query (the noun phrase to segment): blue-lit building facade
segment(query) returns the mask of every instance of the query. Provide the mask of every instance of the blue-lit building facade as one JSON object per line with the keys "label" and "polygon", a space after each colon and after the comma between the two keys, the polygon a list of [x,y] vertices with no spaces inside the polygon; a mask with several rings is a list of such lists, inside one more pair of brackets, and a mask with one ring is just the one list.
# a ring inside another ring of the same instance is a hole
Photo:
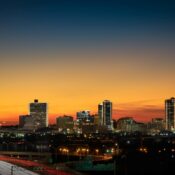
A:
{"label": "blue-lit building facade", "polygon": [[173,96],[172,98],[165,100],[165,117],[166,125],[166,129],[170,131],[175,130],[175,99]]}

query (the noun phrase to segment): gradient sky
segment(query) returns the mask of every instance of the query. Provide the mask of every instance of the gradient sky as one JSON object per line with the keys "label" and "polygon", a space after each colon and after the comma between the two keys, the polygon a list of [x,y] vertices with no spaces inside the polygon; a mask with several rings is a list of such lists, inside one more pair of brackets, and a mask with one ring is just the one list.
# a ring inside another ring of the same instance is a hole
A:
{"label": "gradient sky", "polygon": [[154,117],[164,117],[164,99],[174,96],[175,81],[174,77],[175,73],[175,1],[167,0],[76,0],[2,0],[0,3],[0,111],[0,121],[18,121],[18,115],[28,113],[28,103],[37,98],[41,101],[49,103],[49,109],[50,121],[53,122],[56,116],[66,114],[75,115],[76,111],[88,109],[93,113],[97,112],[97,104],[104,100],[108,99],[113,102],[114,110],[114,118],[118,118],[124,116],[132,116],[141,121],[147,121]]}

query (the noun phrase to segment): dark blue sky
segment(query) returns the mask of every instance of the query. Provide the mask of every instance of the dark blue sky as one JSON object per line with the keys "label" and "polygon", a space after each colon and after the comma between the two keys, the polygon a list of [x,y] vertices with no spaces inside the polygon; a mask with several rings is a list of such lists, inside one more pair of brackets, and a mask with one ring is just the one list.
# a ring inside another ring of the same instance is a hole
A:
{"label": "dark blue sky", "polygon": [[5,0],[0,2],[0,24],[1,22],[0,35],[1,40],[0,44],[3,49],[21,49],[19,48],[30,49],[34,48],[43,49],[48,48],[57,49],[61,48],[78,49],[82,47],[86,48],[91,47],[103,48],[104,47],[117,47],[123,45],[126,47],[130,47],[130,45],[136,44],[136,47],[142,44],[145,46],[160,44],[164,42],[167,43],[162,47],[173,47],[175,36],[174,32],[175,28],[175,1],[165,0],[117,0],[99,0],[53,0]]}

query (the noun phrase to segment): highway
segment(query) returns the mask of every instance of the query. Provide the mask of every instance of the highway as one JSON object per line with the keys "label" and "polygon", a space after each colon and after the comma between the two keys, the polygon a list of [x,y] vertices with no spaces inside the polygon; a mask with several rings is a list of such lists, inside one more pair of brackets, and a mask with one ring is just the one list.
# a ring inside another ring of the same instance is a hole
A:
{"label": "highway", "polygon": [[[21,166],[26,168],[29,169],[36,171],[37,171],[38,174],[47,175],[72,175],[76,173],[71,172],[67,172],[65,168],[65,170],[63,169],[59,169],[59,167],[57,167],[57,169],[54,168],[41,163],[28,160],[20,159],[17,158],[4,156],[0,155],[0,161],[3,162],[7,162],[12,163],[12,164]],[[16,174],[5,174],[0,172],[0,175],[20,175],[20,174],[18,173]],[[21,174],[22,175],[26,175],[24,174],[25,173]],[[36,173],[32,175],[37,175]],[[25,174],[27,175],[31,175],[29,174]]]}
{"label": "highway", "polygon": [[30,171],[23,168],[10,163],[6,163],[8,162],[2,161],[0,159],[0,175],[37,175],[39,174]]}

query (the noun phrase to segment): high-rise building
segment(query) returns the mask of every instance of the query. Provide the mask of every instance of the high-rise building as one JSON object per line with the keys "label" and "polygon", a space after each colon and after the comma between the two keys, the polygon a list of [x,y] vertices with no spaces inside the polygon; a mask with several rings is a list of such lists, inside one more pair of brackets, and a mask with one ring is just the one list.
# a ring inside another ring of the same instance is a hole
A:
{"label": "high-rise building", "polygon": [[100,103],[98,106],[98,123],[101,127],[103,124],[103,103]]}
{"label": "high-rise building", "polygon": [[34,128],[38,128],[47,127],[48,125],[48,120],[47,103],[39,103],[37,99],[36,100],[35,98],[34,103],[30,103],[29,106],[29,110],[30,114],[32,117],[34,122],[33,125],[34,123]]}
{"label": "high-rise building", "polygon": [[105,126],[109,129],[112,129],[112,102],[108,101],[110,100],[106,100],[104,101],[100,104],[98,106],[99,124],[99,125],[104,126]]}
{"label": "high-rise building", "polygon": [[165,114],[166,128],[167,130],[171,130],[170,131],[175,129],[175,99],[173,96],[172,98],[165,100]]}

